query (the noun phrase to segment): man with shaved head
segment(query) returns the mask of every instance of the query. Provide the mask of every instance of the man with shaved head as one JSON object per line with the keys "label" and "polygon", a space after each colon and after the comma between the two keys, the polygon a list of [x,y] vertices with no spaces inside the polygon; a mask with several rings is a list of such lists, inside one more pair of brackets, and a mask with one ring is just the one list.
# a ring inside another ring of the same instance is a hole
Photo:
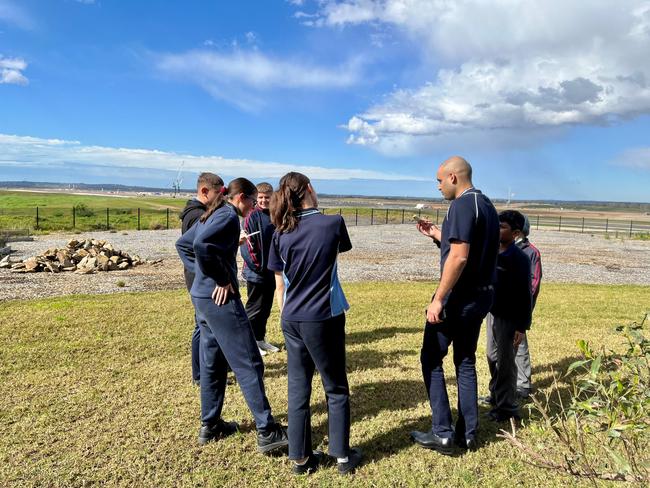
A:
{"label": "man with shaved head", "polygon": [[[475,449],[477,445],[478,411],[476,364],[475,356],[481,324],[492,306],[499,244],[499,222],[497,212],[489,199],[473,186],[471,165],[464,159],[455,155],[443,162],[437,172],[438,188],[445,199],[451,201],[441,229],[427,221],[420,220],[416,227],[422,234],[432,239],[441,250],[441,276],[439,285],[428,307],[421,357],[422,370],[432,412],[432,429],[428,432],[412,432],[411,436],[418,445],[449,455],[453,453],[453,443],[464,449]],[[443,361],[452,342],[458,390],[458,418],[454,428],[444,377]]]}

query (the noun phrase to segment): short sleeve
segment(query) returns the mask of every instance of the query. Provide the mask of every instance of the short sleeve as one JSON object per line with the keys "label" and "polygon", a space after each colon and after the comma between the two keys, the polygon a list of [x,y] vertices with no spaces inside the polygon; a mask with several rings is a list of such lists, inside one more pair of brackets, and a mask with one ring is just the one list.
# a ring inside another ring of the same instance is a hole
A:
{"label": "short sleeve", "polygon": [[279,246],[280,242],[280,233],[276,231],[273,235],[269,251],[267,268],[272,271],[276,272],[280,272],[284,270],[284,263],[281,258]]}
{"label": "short sleeve", "polygon": [[339,252],[346,252],[352,249],[352,245],[350,239],[344,219],[340,216],[339,240]]}
{"label": "short sleeve", "polygon": [[469,198],[453,201],[448,214],[448,226],[445,238],[448,242],[459,241],[467,243],[471,243],[473,237],[476,224],[476,210],[474,207],[474,200]]}

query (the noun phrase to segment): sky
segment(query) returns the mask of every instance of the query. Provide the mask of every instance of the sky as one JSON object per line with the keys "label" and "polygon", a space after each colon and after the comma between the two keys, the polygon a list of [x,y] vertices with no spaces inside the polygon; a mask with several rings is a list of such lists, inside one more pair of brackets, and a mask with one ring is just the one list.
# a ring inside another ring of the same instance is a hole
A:
{"label": "sky", "polygon": [[474,166],[474,184],[492,198],[627,201],[650,202],[650,0],[567,2],[563,0],[169,0],[0,0],[0,182],[25,180],[71,183],[115,183],[170,188],[180,171],[183,187],[191,189],[199,171],[212,171],[227,179],[239,176],[274,183],[288,171],[301,171],[311,178],[317,191],[333,194],[440,197],[435,181],[436,167],[450,155],[462,155]]}

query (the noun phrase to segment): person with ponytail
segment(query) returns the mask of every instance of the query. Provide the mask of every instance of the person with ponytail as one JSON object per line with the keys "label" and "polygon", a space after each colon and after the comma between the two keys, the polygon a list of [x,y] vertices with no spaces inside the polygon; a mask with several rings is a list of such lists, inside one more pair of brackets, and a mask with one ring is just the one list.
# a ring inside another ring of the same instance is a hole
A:
{"label": "person with ponytail", "polygon": [[251,326],[241,301],[238,284],[236,259],[240,238],[239,216],[245,217],[253,208],[257,191],[255,185],[245,178],[238,178],[231,181],[228,187],[221,186],[219,193],[196,224],[177,241],[176,248],[186,268],[194,272],[195,277],[190,291],[200,329],[200,366],[201,426],[198,440],[200,445],[236,433],[239,428],[238,423],[222,421],[221,414],[225,394],[228,364],[232,369],[256,424],[258,451],[264,454],[288,445],[286,430],[274,420],[266,394],[263,379],[264,367]]}
{"label": "person with ponytail", "polygon": [[280,309],[288,364],[288,413],[289,457],[293,462],[293,473],[308,474],[316,470],[324,457],[322,452],[312,450],[310,401],[312,378],[316,368],[320,373],[327,399],[329,426],[329,454],[337,459],[339,472],[345,474],[353,472],[361,463],[362,455],[360,451],[349,447],[350,423],[350,408],[345,356],[345,312],[349,307],[337,277],[337,257],[339,252],[349,251],[352,247],[343,218],[337,215],[326,216],[319,212],[317,196],[308,178],[303,174],[291,172],[281,178],[278,190],[272,196],[270,208],[271,220],[276,227],[269,254],[268,269],[276,273],[276,295]]}

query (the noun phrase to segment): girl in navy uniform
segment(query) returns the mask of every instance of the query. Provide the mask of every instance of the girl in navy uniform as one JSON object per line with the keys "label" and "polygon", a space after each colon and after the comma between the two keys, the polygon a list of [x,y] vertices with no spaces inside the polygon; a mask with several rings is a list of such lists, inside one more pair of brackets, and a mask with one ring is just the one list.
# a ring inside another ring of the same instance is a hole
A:
{"label": "girl in navy uniform", "polygon": [[221,186],[219,196],[213,201],[200,219],[176,242],[176,247],[185,267],[196,274],[190,292],[201,331],[200,347],[201,427],[199,434],[199,444],[236,433],[239,426],[234,422],[225,422],[220,418],[225,394],[228,363],[232,368],[247,404],[253,415],[257,430],[258,451],[265,453],[286,446],[288,442],[285,429],[274,421],[266,394],[263,380],[264,366],[248,319],[240,298],[237,276],[236,255],[239,247],[240,231],[239,216],[246,216],[254,206],[257,188],[246,178],[238,178],[230,182],[227,188]]}
{"label": "girl in navy uniform", "polygon": [[339,252],[346,252],[352,248],[344,221],[341,216],[325,216],[317,210],[317,196],[307,176],[292,172],[281,178],[278,191],[274,193],[271,203],[271,220],[276,227],[269,254],[268,269],[276,273],[276,294],[281,312],[282,324],[288,363],[288,412],[289,458],[294,461],[293,471],[298,474],[314,472],[322,460],[323,452],[313,452],[311,443],[310,404],[312,377],[316,368],[320,373],[327,399],[329,424],[329,454],[337,459],[339,472],[345,474],[354,471],[362,459],[360,451],[349,447],[350,416],[349,395],[345,357],[345,311],[349,308],[337,277],[337,257]]}

